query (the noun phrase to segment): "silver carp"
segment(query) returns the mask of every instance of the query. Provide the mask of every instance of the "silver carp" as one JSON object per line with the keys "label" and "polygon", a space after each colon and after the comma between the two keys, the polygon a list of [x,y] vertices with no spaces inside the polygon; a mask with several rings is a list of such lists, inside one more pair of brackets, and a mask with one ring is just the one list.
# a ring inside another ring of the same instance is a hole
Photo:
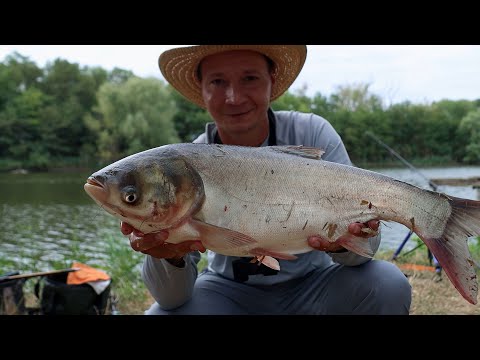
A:
{"label": "silver carp", "polygon": [[420,188],[372,171],[321,160],[322,150],[300,146],[247,147],[188,143],[167,145],[138,153],[120,160],[96,172],[89,177],[84,187],[93,200],[109,213],[130,224],[145,234],[162,230],[169,230],[168,242],[177,243],[187,240],[200,240],[206,248],[223,255],[255,257],[270,267],[279,268],[277,259],[296,259],[295,255],[313,250],[306,241],[309,235],[319,235],[363,256],[373,256],[368,239],[348,236],[347,226],[352,223],[372,220],[391,221],[401,223],[416,233],[432,252],[455,287],[467,301],[476,305],[478,287],[474,265],[467,243],[468,237],[480,235],[480,201],[458,198]]}

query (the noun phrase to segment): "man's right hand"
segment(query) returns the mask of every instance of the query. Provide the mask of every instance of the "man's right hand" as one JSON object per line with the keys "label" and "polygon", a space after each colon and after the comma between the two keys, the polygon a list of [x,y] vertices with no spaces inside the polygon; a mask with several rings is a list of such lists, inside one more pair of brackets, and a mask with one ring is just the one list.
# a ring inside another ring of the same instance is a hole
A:
{"label": "man's right hand", "polygon": [[193,251],[205,252],[206,250],[200,241],[187,241],[177,244],[165,243],[169,235],[168,231],[161,231],[154,233],[144,234],[131,226],[129,224],[122,221],[120,227],[123,234],[129,238],[132,249],[159,259],[181,259],[186,254]]}

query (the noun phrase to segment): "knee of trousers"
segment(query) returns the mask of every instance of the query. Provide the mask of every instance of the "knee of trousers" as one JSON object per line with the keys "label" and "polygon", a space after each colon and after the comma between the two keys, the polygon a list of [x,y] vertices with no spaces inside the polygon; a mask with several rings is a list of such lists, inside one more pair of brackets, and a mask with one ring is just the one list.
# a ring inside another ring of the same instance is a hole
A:
{"label": "knee of trousers", "polygon": [[144,312],[145,315],[167,315],[171,314],[171,312],[167,310],[162,309],[157,302],[154,302],[149,309]]}
{"label": "knee of trousers", "polygon": [[400,306],[410,307],[412,292],[411,286],[407,278],[399,268],[390,262],[381,260],[373,260],[365,264],[364,275],[363,273],[365,286],[370,286],[372,292],[383,301],[392,304],[397,304]]}

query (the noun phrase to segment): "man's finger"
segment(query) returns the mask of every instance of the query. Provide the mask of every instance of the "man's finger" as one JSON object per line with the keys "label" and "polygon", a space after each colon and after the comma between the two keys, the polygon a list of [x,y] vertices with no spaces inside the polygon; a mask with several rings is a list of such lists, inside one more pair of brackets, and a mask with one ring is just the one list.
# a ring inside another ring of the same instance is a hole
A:
{"label": "man's finger", "polygon": [[370,220],[369,222],[368,220],[367,226],[373,230],[377,231],[380,225],[380,222],[377,220]]}
{"label": "man's finger", "polygon": [[365,225],[361,223],[353,223],[348,226],[348,232],[356,236],[360,236],[365,235],[362,233],[362,229]]}
{"label": "man's finger", "polygon": [[128,235],[133,231],[133,227],[129,225],[129,224],[122,221],[121,220],[120,228],[123,235]]}

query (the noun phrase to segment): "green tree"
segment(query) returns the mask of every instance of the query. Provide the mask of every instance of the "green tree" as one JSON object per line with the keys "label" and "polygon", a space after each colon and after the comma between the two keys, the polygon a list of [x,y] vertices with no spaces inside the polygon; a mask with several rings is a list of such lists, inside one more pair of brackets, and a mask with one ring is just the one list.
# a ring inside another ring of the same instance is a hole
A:
{"label": "green tree", "polygon": [[123,83],[104,83],[98,93],[98,106],[94,107],[93,113],[85,116],[85,122],[89,129],[95,134],[100,160],[107,162],[114,161],[133,153],[166,144],[178,142],[179,138],[176,132],[172,121],[175,110],[174,104],[170,99],[170,94],[166,87],[160,80],[152,78],[146,79],[132,77]]}
{"label": "green tree", "polygon": [[468,113],[477,109],[478,107],[474,101],[461,100],[457,101],[447,100],[443,100],[432,104],[432,108],[435,113],[435,123],[436,127],[432,136],[428,138],[433,142],[432,147],[435,147],[435,152],[444,154],[448,152],[454,161],[461,162],[466,155],[465,137],[459,136],[457,130],[462,120]]}
{"label": "green tree", "polygon": [[330,100],[335,109],[342,109],[353,112],[358,110],[375,111],[383,108],[383,101],[379,96],[371,93],[369,89],[371,84],[359,83],[360,84],[344,85],[338,86],[335,92],[331,95]]}
{"label": "green tree", "polygon": [[0,65],[0,109],[3,109],[8,102],[17,96],[22,94],[28,88],[37,86],[43,74],[42,70],[33,62],[26,57],[16,52],[7,56],[4,61]]}
{"label": "green tree", "polygon": [[45,107],[42,122],[49,127],[45,138],[51,140],[55,136],[57,140],[48,142],[49,150],[54,157],[71,157],[76,158],[81,157],[86,148],[94,140],[93,135],[85,125],[83,121],[84,117],[97,102],[96,93],[99,86],[107,79],[107,73],[97,68],[80,68],[78,64],[72,63],[61,59],[57,59],[46,64],[44,79],[41,83],[40,89],[52,100]]}
{"label": "green tree", "polygon": [[480,109],[473,111],[469,112],[461,121],[458,130],[458,136],[464,140],[465,146],[465,155],[462,160],[468,163],[476,164],[480,163]]}
{"label": "green tree", "polygon": [[129,70],[126,70],[115,67],[108,75],[108,79],[107,77],[108,82],[116,84],[120,84],[125,82],[129,79],[134,76],[133,72]]}
{"label": "green tree", "polygon": [[48,150],[48,145],[43,138],[44,131],[48,131],[48,129],[43,130],[42,123],[42,113],[45,105],[49,98],[39,90],[33,87],[30,87],[8,103],[5,108],[0,114],[0,154],[4,157],[15,160],[18,165],[24,167],[32,167],[42,169],[46,168],[50,158]]}
{"label": "green tree", "polygon": [[312,101],[306,94],[306,88],[298,90],[294,92],[288,91],[283,94],[277,99],[272,103],[272,110],[287,110],[303,112],[312,113],[314,108]]}
{"label": "green tree", "polygon": [[192,103],[185,98],[172,87],[168,84],[168,88],[175,106],[176,111],[173,120],[174,125],[179,137],[182,142],[191,142],[199,135],[205,131],[205,123],[213,121],[207,111]]}

